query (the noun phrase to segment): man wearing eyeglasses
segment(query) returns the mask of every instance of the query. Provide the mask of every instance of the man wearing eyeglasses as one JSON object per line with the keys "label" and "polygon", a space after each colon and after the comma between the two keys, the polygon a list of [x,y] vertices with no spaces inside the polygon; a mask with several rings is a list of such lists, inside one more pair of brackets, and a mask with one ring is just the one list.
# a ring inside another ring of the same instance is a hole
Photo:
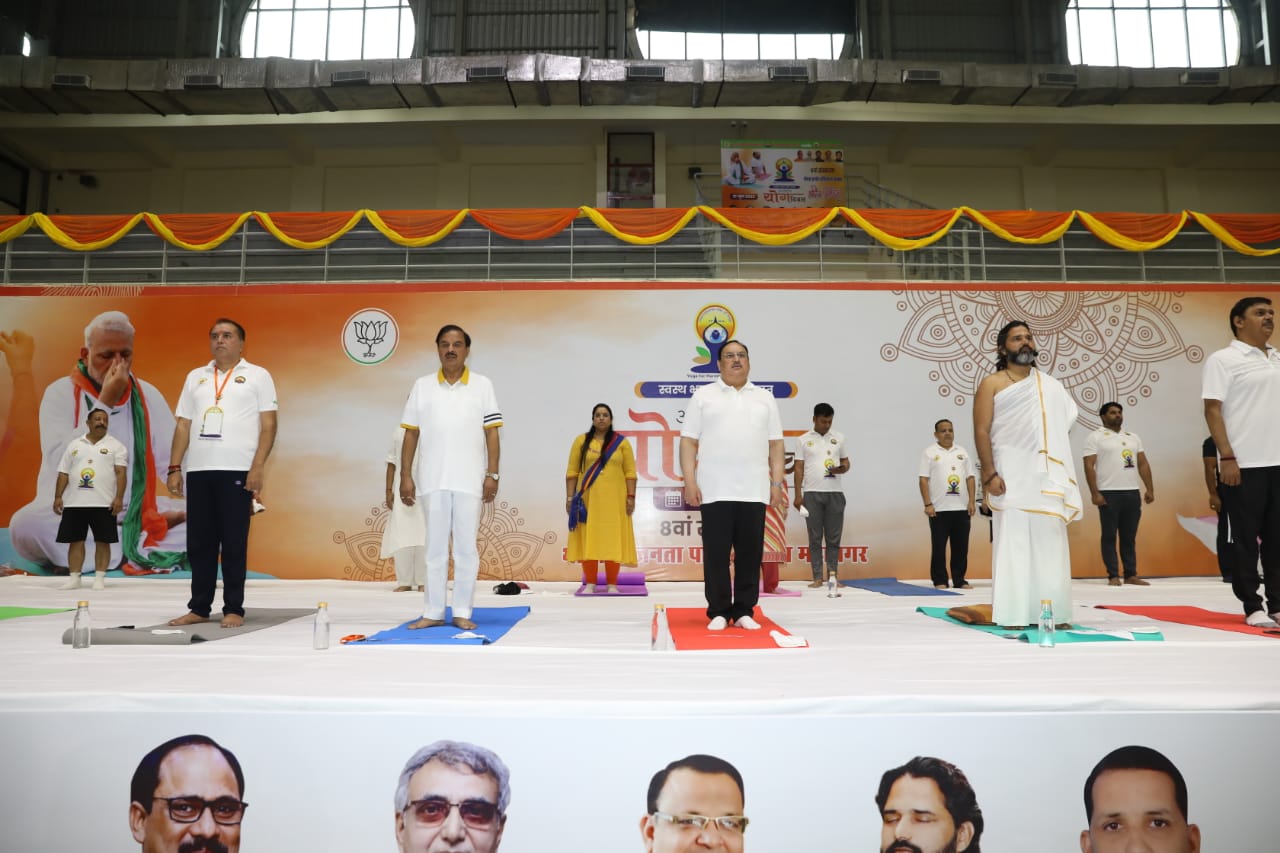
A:
{"label": "man wearing eyeglasses", "polygon": [[400,853],[494,853],[499,849],[510,799],[509,772],[502,760],[491,751],[469,743],[441,740],[420,749],[407,762],[400,776],[395,795],[395,831]]}
{"label": "man wearing eyeglasses", "polygon": [[204,735],[186,735],[167,741],[144,756],[132,777],[129,822],[132,835],[146,853],[239,853],[241,823],[248,805],[243,799],[244,778],[240,763],[230,751]]}
{"label": "man wearing eyeglasses", "polygon": [[715,756],[696,754],[672,762],[653,776],[648,790],[646,815],[640,820],[640,829],[647,853],[685,853],[689,851],[712,850],[740,853],[744,850],[744,834],[749,821],[743,813],[745,798],[742,776],[732,764]]}

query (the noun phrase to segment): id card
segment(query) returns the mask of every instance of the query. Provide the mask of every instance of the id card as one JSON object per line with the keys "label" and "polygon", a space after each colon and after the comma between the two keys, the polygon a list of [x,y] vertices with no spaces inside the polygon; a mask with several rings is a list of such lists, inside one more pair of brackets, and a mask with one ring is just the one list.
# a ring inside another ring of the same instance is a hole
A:
{"label": "id card", "polygon": [[221,438],[222,434],[224,410],[215,405],[206,410],[203,416],[200,430],[199,437],[204,438]]}

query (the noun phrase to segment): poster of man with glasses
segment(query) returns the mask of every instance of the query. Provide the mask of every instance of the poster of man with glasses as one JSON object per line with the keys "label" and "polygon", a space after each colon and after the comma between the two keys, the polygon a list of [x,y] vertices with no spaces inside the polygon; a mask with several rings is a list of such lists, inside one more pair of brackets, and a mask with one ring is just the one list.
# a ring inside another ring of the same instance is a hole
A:
{"label": "poster of man with glasses", "polygon": [[703,849],[714,849],[740,853],[744,850],[744,836],[749,820],[744,814],[745,793],[742,775],[732,764],[716,756],[695,754],[672,762],[653,776],[647,794],[647,812],[639,822],[646,853],[674,853]]}
{"label": "poster of man with glasses", "polygon": [[244,776],[236,755],[204,735],[192,734],[174,738],[160,745],[143,757],[132,777],[129,812],[129,823],[132,834],[145,853],[239,853],[241,822],[249,805],[244,800]]}
{"label": "poster of man with glasses", "polygon": [[395,793],[395,832],[400,853],[494,853],[499,849],[510,799],[509,772],[502,760],[490,750],[465,742],[441,740],[420,749],[409,759],[401,773]]}

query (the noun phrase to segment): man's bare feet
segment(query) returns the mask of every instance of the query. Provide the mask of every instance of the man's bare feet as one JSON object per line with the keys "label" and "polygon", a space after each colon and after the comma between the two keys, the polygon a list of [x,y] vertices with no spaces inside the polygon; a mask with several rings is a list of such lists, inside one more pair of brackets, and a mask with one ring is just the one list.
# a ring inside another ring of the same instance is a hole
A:
{"label": "man's bare feet", "polygon": [[452,621],[452,625],[462,630],[474,630],[478,625],[470,619],[463,617],[454,617]]}
{"label": "man's bare feet", "polygon": [[182,626],[200,623],[208,621],[208,617],[198,615],[193,612],[188,612],[187,614],[170,620],[167,624],[171,626]]}
{"label": "man's bare feet", "polygon": [[224,614],[224,615],[219,625],[223,628],[235,628],[242,627],[244,623],[244,619],[242,616],[235,614]]}
{"label": "man's bare feet", "polygon": [[396,592],[405,592],[413,590],[410,586],[405,586],[397,586],[391,591]]}
{"label": "man's bare feet", "polygon": [[407,627],[412,630],[442,626],[444,623],[444,619],[431,619],[423,617],[408,625]]}

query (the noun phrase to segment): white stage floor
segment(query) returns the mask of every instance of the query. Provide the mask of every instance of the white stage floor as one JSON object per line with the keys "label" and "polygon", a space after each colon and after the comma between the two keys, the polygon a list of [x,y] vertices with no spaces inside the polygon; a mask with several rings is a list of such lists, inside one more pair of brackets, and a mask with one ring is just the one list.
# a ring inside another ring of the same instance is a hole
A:
{"label": "white stage floor", "polygon": [[[136,850],[126,826],[128,779],[141,756],[169,737],[195,732],[209,735],[236,753],[245,768],[249,809],[243,829],[244,851],[395,851],[391,797],[400,767],[414,750],[441,737],[469,741],[494,749],[511,767],[513,794],[502,850],[640,851],[638,824],[649,777],[669,761],[698,751],[732,760],[746,780],[751,851],[873,849],[881,830],[873,799],[881,773],[919,754],[943,757],[967,772],[987,820],[984,851],[1075,851],[1085,822],[1079,791],[1093,764],[1113,748],[1135,742],[1162,750],[1183,770],[1191,790],[1191,816],[1205,834],[1204,850],[1273,849],[1270,743],[1280,725],[1280,640],[1159,622],[1165,641],[1064,644],[1047,650],[915,614],[915,607],[989,602],[989,580],[955,597],[891,597],[846,587],[838,600],[806,587],[802,596],[761,600],[768,616],[812,645],[807,649],[654,653],[647,648],[652,605],[703,607],[700,583],[652,583],[648,598],[574,598],[574,584],[544,584],[517,598],[481,593],[477,606],[529,606],[531,614],[490,646],[311,646],[311,620],[301,619],[234,638],[186,646],[100,646],[78,651],[60,643],[72,613],[0,620],[0,753],[12,768],[0,785],[0,825],[6,826],[5,850],[58,853],[81,846]],[[106,591],[58,591],[59,578],[0,578],[0,605],[66,608],[87,597],[97,627],[156,624],[184,612],[188,582],[162,579],[112,579]],[[387,629],[421,612],[421,594],[390,592],[389,585],[328,581],[249,581],[246,607],[307,607],[329,601],[335,637]],[[1180,604],[1238,613],[1230,588],[1215,578],[1177,578],[1115,589],[1096,579],[1075,582],[1075,622],[1108,629],[1151,624],[1092,606],[1097,604]],[[72,786],[93,795],[70,822],[62,806]]]}
{"label": "white stage floor", "polygon": [[[761,598],[761,606],[773,620],[810,642],[810,649],[653,653],[648,642],[652,606],[705,607],[700,583],[651,583],[649,597],[577,598],[572,583],[539,583],[522,596],[497,596],[482,580],[477,607],[528,606],[532,612],[497,643],[483,647],[403,646],[338,647],[337,638],[347,634],[373,634],[420,613],[421,593],[391,593],[389,585],[335,581],[249,581],[246,607],[306,607],[328,600],[333,621],[334,646],[322,653],[311,649],[311,620],[303,619],[230,639],[187,646],[100,646],[81,652],[60,644],[71,613],[0,621],[0,706],[71,694],[180,697],[205,692],[211,678],[224,673],[223,699],[306,698],[312,702],[462,704],[494,699],[586,703],[607,714],[609,705],[642,701],[669,679],[679,678],[686,708],[783,702],[847,713],[880,711],[926,700],[931,711],[1097,709],[1280,710],[1280,640],[1158,622],[1165,641],[1068,644],[1049,650],[960,628],[916,613],[914,608],[990,602],[989,580],[957,596],[893,597],[846,587],[838,600],[798,582],[784,582],[783,587],[803,591],[802,597]],[[89,599],[95,627],[156,624],[184,612],[189,583],[181,579],[111,579],[106,591],[59,591],[61,579],[17,576],[0,579],[0,605],[74,608],[77,598]],[[1151,621],[1093,607],[1099,604],[1176,604],[1239,613],[1229,587],[1215,578],[1153,579],[1151,587],[1109,587],[1100,579],[1074,582],[1075,622],[1096,627],[1151,626]],[[405,678],[405,672],[429,667],[432,678]]]}

